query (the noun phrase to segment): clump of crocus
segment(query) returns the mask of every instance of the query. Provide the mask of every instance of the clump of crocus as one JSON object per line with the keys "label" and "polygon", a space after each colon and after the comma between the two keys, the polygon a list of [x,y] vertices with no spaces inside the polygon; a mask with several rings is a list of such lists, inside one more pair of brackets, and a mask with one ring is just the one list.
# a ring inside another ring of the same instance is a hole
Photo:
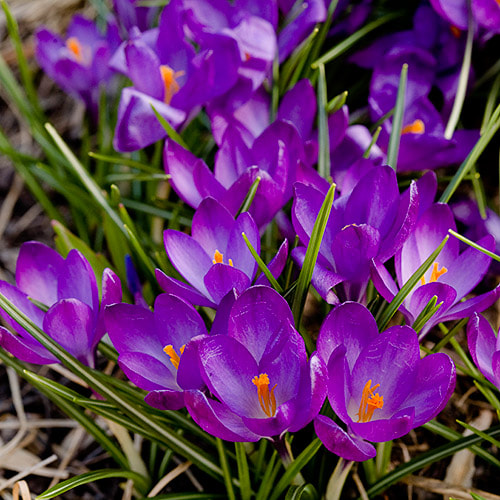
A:
{"label": "clump of crocus", "polygon": [[315,428],[318,436],[330,451],[348,460],[361,461],[374,457],[377,451],[369,442],[383,442],[398,438],[433,418],[444,408],[455,386],[456,372],[454,364],[446,354],[438,353],[421,358],[417,334],[408,326],[394,326],[379,334],[375,319],[365,307],[358,303],[346,302],[333,310],[324,321],[319,334],[317,346],[318,354],[327,365],[328,377],[327,381],[328,399],[336,414],[347,426],[346,431],[329,418],[321,415],[315,419]]}
{"label": "clump of crocus", "polygon": [[81,16],[75,15],[68,29],[65,41],[58,35],[45,28],[39,29],[36,34],[36,57],[39,64],[46,73],[66,92],[80,98],[85,104],[96,120],[101,84],[108,85],[114,73],[108,66],[111,57],[121,42],[116,24],[112,22],[108,23],[106,34],[101,33],[93,22]]}
{"label": "clump of crocus", "polygon": [[489,322],[481,315],[474,313],[469,322],[467,328],[467,333],[468,347],[475,364],[486,378],[496,386],[500,388],[500,335],[496,335]]}
{"label": "clump of crocus", "polygon": [[[491,258],[473,247],[469,247],[460,254],[459,242],[456,238],[450,237],[440,254],[422,278],[420,282],[408,295],[399,309],[411,325],[433,297],[437,296],[437,303],[442,303],[439,309],[425,324],[420,333],[421,338],[435,325],[441,322],[463,318],[484,310],[496,301],[500,293],[499,287],[476,297],[462,301],[464,297],[472,291],[485,275],[490,264]],[[448,233],[448,229],[457,230],[451,209],[447,204],[435,203],[428,208],[420,218],[414,230],[395,257],[395,267],[398,287],[386,269],[374,259],[372,278],[375,286],[385,300],[391,301],[399,290],[439,245]],[[494,251],[494,239],[490,234],[478,241],[479,245],[490,251]]]}
{"label": "clump of crocus", "polygon": [[[105,269],[102,279],[102,297],[100,303],[98,288],[94,272],[85,257],[77,250],[71,250],[65,259],[52,249],[38,242],[29,242],[22,245],[17,261],[16,274],[16,286],[0,280],[0,292],[17,308],[82,363],[93,366],[97,344],[105,333],[103,313],[105,306],[121,301],[122,291],[120,281],[113,271]],[[0,315],[16,333],[15,334],[0,326],[0,345],[21,360],[38,364],[46,364],[59,362],[54,356],[2,310]]]}
{"label": "clump of crocus", "polygon": [[289,306],[279,294],[269,287],[257,286],[248,289],[237,298],[230,312],[226,330],[212,332],[210,336],[202,338],[196,345],[202,379],[210,392],[211,396],[200,390],[185,391],[186,407],[193,418],[204,430],[217,437],[231,441],[258,441],[262,436],[277,441],[285,431],[298,431],[315,417],[322,405],[325,397],[324,364],[314,353],[308,362],[303,339],[293,326],[293,319]]}
{"label": "clump of crocus", "polygon": [[[178,295],[191,303],[215,308],[227,294],[234,289],[240,293],[250,286],[257,270],[257,264],[246,244],[241,233],[245,233],[254,250],[260,253],[260,238],[258,229],[250,214],[246,212],[239,215],[236,219],[220,204],[212,198],[206,198],[200,205],[193,217],[191,232],[191,236],[177,230],[166,230],[164,234],[165,249],[170,260],[179,273],[186,279],[190,286],[166,275],[158,269],[156,275],[162,290]],[[275,277],[279,276],[285,264],[287,255],[287,243],[285,242],[268,266]],[[259,279],[259,283],[265,283],[263,274]]]}
{"label": "clump of crocus", "polygon": [[197,366],[197,360],[190,342],[193,337],[207,334],[206,327],[198,312],[190,305],[178,297],[168,294],[161,294],[156,299],[153,312],[141,305],[117,304],[107,308],[105,314],[106,327],[111,340],[119,354],[118,362],[123,371],[134,384],[149,392],[145,399],[151,405],[161,409],[176,410],[184,407],[184,389],[197,389],[203,386]]}

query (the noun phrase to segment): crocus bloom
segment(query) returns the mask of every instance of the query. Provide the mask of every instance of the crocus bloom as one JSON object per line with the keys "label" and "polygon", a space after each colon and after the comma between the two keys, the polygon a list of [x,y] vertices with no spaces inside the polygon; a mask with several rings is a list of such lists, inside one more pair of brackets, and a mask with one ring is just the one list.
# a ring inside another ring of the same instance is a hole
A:
{"label": "crocus bloom", "polygon": [[327,383],[328,399],[335,413],[348,426],[346,431],[329,418],[319,415],[315,420],[315,429],[318,436],[330,451],[348,460],[362,461],[374,457],[377,450],[367,441],[380,442],[392,440],[402,436],[436,416],[445,406],[454,389],[456,376],[455,366],[447,354],[437,353],[421,359],[417,334],[408,326],[394,326],[379,334],[375,319],[365,307],[358,303],[346,302],[333,310],[326,318],[321,328],[317,344],[318,354],[327,365],[328,379]]}
{"label": "crocus bloom", "polygon": [[96,119],[99,99],[100,85],[104,83],[108,84],[114,72],[108,67],[109,60],[121,42],[118,31],[117,26],[111,23],[108,25],[106,34],[101,34],[93,22],[81,16],[75,15],[68,29],[66,40],[44,28],[39,29],[36,34],[36,57],[39,64],[46,73],[66,92],[81,98]]}
{"label": "crocus bloom", "polygon": [[206,327],[198,312],[190,305],[181,299],[170,294],[161,294],[156,299],[153,312],[139,305],[123,304],[116,304],[107,308],[105,312],[106,326],[111,340],[119,354],[118,363],[129,379],[137,386],[150,392],[145,399],[147,403],[160,409],[177,410],[184,406],[183,390],[202,388],[202,382],[190,342],[193,337],[207,334]]}
{"label": "crocus bloom", "polygon": [[275,438],[287,431],[297,431],[311,421],[318,412],[325,398],[324,365],[314,353],[308,362],[303,339],[293,326],[293,319],[289,306],[279,294],[269,287],[257,286],[248,289],[237,298],[230,312],[227,331],[202,338],[197,345],[197,350],[202,378],[213,397],[208,396],[200,390],[185,391],[186,407],[193,418],[204,430],[217,437],[231,441],[257,441],[262,437]]}
{"label": "crocus bloom", "polygon": [[[400,308],[408,323],[412,324],[431,299],[436,295],[438,303],[442,302],[441,306],[431,319],[426,323],[420,335],[424,336],[436,323],[467,317],[473,313],[482,311],[494,303],[500,294],[500,287],[474,298],[462,301],[484,277],[491,261],[490,257],[470,246],[460,254],[459,241],[451,236],[437,259],[423,277],[420,283],[408,295]],[[403,286],[419,267],[439,245],[447,234],[449,229],[456,230],[455,222],[451,210],[447,204],[435,203],[430,206],[420,218],[414,230],[395,257],[396,276],[399,287]],[[376,289],[387,301],[391,301],[399,289],[386,269],[374,259],[372,278]],[[478,244],[490,251],[494,251],[494,239],[489,235],[479,240]]]}
{"label": "crocus bloom", "polygon": [[467,326],[467,337],[469,349],[474,362],[484,376],[496,386],[500,388],[500,335],[496,335],[489,322],[481,315],[474,313]]}
{"label": "crocus bloom", "polygon": [[[191,286],[169,277],[158,269],[156,273],[160,286],[166,291],[184,298],[191,303],[215,308],[225,296],[233,289],[240,293],[250,286],[256,272],[257,264],[250,252],[242,236],[243,231],[255,250],[260,253],[260,239],[258,229],[249,213],[245,212],[239,215],[235,220],[225,208],[212,198],[205,198],[193,216],[191,237],[180,231],[166,230],[164,234],[165,249],[173,265]],[[269,265],[270,270],[278,276],[283,268],[287,257],[287,244],[284,243],[275,258]]]}
{"label": "crocus bloom", "polygon": [[[105,306],[121,300],[121,285],[117,276],[109,269],[104,270],[102,281],[102,299],[99,305],[99,293],[94,272],[83,255],[78,250],[71,250],[65,259],[52,249],[38,242],[29,242],[22,245],[18,258],[16,270],[16,286],[0,280],[0,292],[16,307],[26,315],[64,348],[82,362],[90,366],[94,365],[95,350],[99,341],[105,333],[103,311]],[[0,314],[17,334],[17,336],[2,327],[0,333],[0,345],[21,360],[38,364],[46,364],[58,362],[56,358],[14,321],[2,310]]]}
{"label": "crocus bloom", "polygon": [[158,7],[148,7],[137,5],[140,4],[139,0],[113,0],[114,11],[125,31],[130,31],[134,26],[143,31],[151,28],[158,11]]}
{"label": "crocus bloom", "polygon": [[[334,202],[321,245],[317,261],[312,278],[312,283],[320,295],[329,303],[337,303],[346,300],[362,300],[369,279],[371,258],[377,257],[381,261],[387,261],[400,248],[410,233],[416,221],[418,210],[418,197],[416,187],[413,183],[408,190],[400,196],[395,173],[388,165],[370,169],[349,193],[338,198]],[[302,242],[307,245],[324,196],[317,190],[312,187],[297,183],[292,215],[293,225]],[[304,259],[306,251],[305,245],[292,250],[292,258],[301,265]]]}

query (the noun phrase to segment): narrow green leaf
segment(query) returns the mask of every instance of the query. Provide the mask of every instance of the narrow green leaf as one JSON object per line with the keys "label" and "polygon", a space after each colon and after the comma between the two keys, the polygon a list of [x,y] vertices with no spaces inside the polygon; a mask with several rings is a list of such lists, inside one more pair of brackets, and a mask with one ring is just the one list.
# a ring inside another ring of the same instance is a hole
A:
{"label": "narrow green leaf", "polygon": [[285,500],[316,500],[318,497],[317,491],[312,484],[308,483],[300,486],[292,485],[288,490],[285,497]]}
{"label": "narrow green leaf", "polygon": [[239,481],[240,485],[240,492],[241,500],[250,500],[252,496],[251,482],[250,477],[247,458],[244,443],[235,442],[235,448],[237,464]]}
{"label": "narrow green leaf", "polygon": [[327,106],[327,88],[324,64],[320,64],[318,67],[319,78],[318,79],[318,131],[319,143],[318,166],[318,172],[323,179],[328,179],[330,176],[330,151],[328,125]]}
{"label": "narrow green leaf", "polygon": [[352,35],[348,37],[338,44],[312,63],[312,68],[315,69],[321,64],[326,64],[332,61],[355,45],[359,41],[372,31],[385,24],[393,20],[402,16],[402,12],[396,12],[387,15],[376,20],[359,29]]}
{"label": "narrow green leaf", "polygon": [[122,202],[125,207],[134,210],[151,215],[155,216],[160,217],[166,220],[170,220],[174,219],[178,216],[178,222],[183,225],[189,227],[191,226],[192,220],[185,216],[179,216],[175,211],[169,211],[134,200],[122,198]]}
{"label": "narrow green leaf", "polygon": [[382,127],[378,126],[375,131],[369,145],[365,151],[363,155],[363,158],[369,158],[372,147],[375,145],[381,132]]}
{"label": "narrow green leaf", "polygon": [[232,476],[225,450],[223,441],[217,437],[216,442],[217,449],[218,451],[220,464],[223,472],[224,482],[226,487],[227,497],[230,500],[236,500],[236,498],[232,482]]}
{"label": "narrow green leaf", "polygon": [[273,287],[278,293],[282,294],[283,290],[272,274],[271,272],[253,247],[251,243],[245,233],[243,231],[242,236],[249,250],[256,261],[258,265],[261,270],[266,276]]}
{"label": "narrow green leaf", "polygon": [[459,322],[448,332],[446,334],[432,349],[432,353],[438,352],[460,331],[464,328],[468,321],[468,318],[464,318]]}
{"label": "narrow green leaf", "polygon": [[420,331],[427,322],[439,309],[443,305],[443,301],[437,304],[437,296],[433,296],[428,303],[421,312],[413,323],[412,327],[416,333],[419,333]]}
{"label": "narrow green leaf", "polygon": [[453,236],[475,249],[490,257],[499,262],[500,262],[500,256],[488,250],[469,239],[463,236],[451,229],[447,231]]}
{"label": "narrow green leaf", "polygon": [[[481,442],[484,439],[475,435],[471,435],[454,441],[433,449],[421,455],[398,467],[382,478],[366,491],[369,498],[375,497],[383,492],[391,485],[405,477],[433,463],[448,457],[456,453],[461,450]],[[487,434],[491,437],[496,437],[500,436],[500,426],[488,429]]]}
{"label": "narrow green leaf", "polygon": [[500,90],[500,71],[496,77],[489,93],[486,104],[481,127],[480,132],[482,136],[489,123],[491,119],[498,97]]}
{"label": "narrow green leaf", "polygon": [[[306,252],[303,265],[298,278],[295,294],[292,306],[292,311],[297,329],[300,323],[302,313],[305,302],[308,289],[310,284],[320,247],[333,204],[336,184],[332,184],[329,189],[326,195],[313,227],[311,237]],[[308,335],[304,335],[304,339],[310,353],[313,349],[312,342]]]}
{"label": "narrow green leaf", "polygon": [[261,484],[258,491],[256,496],[256,500],[268,500],[274,485],[276,477],[282,465],[281,461],[278,461],[278,453],[275,451],[272,456],[268,463],[261,481]]}
{"label": "narrow green leaf", "polygon": [[466,423],[458,419],[457,418],[456,422],[472,432],[476,435],[480,437],[484,440],[489,442],[498,448],[500,447],[500,441],[490,436],[486,433],[478,429],[473,426]]}
{"label": "narrow green leaf", "polygon": [[184,149],[189,150],[188,146],[182,138],[165,118],[159,114],[159,113],[155,108],[153,104],[150,105],[156,117],[164,129],[167,134],[169,138],[184,148]]}
{"label": "narrow green leaf", "polygon": [[472,11],[472,4],[471,0],[466,0],[468,16],[467,29],[467,35],[463,59],[453,106],[445,129],[444,136],[445,139],[451,139],[458,123],[465,98],[470,73],[471,63],[472,49],[475,30],[475,24]]}
{"label": "narrow green leaf", "polygon": [[396,102],[392,124],[392,128],[389,140],[387,155],[387,164],[391,166],[397,172],[397,164],[402,127],[405,107],[405,97],[407,82],[408,65],[405,63],[402,67],[400,77]]}
{"label": "narrow green leaf", "polygon": [[339,110],[343,107],[347,99],[348,93],[348,91],[345,91],[340,94],[336,96],[329,101],[326,106],[327,113],[330,114],[334,113]]}
{"label": "narrow green leaf", "polygon": [[93,152],[89,152],[88,155],[92,158],[100,161],[117,165],[121,165],[140,170],[147,173],[158,174],[159,170],[151,166],[129,158],[115,156],[105,155],[98,153]]}
{"label": "narrow green leaf", "polygon": [[273,61],[272,72],[272,79],[271,98],[270,119],[270,123],[274,122],[276,118],[278,110],[280,92],[279,91],[279,85],[280,69],[278,51],[276,51],[275,56]]}
{"label": "narrow green leaf", "polygon": [[281,494],[291,483],[296,476],[316,454],[322,445],[321,441],[317,438],[315,438],[288,467],[274,488],[269,500],[277,500]]}
{"label": "narrow green leaf", "polygon": [[421,278],[433,263],[450,237],[447,235],[436,249],[415,272],[402,287],[381,315],[378,321],[377,321],[380,331],[384,330],[392,317],[399,308],[409,293],[417,284]]}
{"label": "narrow green leaf", "polygon": [[162,495],[155,496],[153,500],[204,500],[221,499],[228,498],[224,495],[208,493],[191,493],[174,493]]}
{"label": "narrow green leaf", "polygon": [[455,191],[469,171],[476,162],[486,147],[500,127],[500,105],[498,105],[480,138],[473,148],[472,150],[462,163],[451,181],[441,196],[439,201],[443,203],[448,203]]}
{"label": "narrow green leaf", "polygon": [[37,500],[47,500],[53,498],[79,486],[103,479],[120,477],[133,480],[136,487],[141,492],[146,493],[149,486],[148,480],[138,473],[126,470],[116,469],[102,469],[85,473],[66,480],[49,489],[37,496]]}
{"label": "narrow green leaf", "polygon": [[247,194],[238,211],[237,215],[248,211],[251,206],[257,192],[258,187],[261,181],[261,177],[257,176],[253,182]]}

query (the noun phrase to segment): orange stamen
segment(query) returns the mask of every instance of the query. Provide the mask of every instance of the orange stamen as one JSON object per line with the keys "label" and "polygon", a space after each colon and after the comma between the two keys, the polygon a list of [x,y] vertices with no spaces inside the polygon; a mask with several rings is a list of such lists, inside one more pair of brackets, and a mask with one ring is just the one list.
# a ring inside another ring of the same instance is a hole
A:
{"label": "orange stamen", "polygon": [[425,131],[425,126],[422,120],[418,119],[415,120],[415,121],[410,124],[409,124],[402,128],[401,134],[423,134]]}
{"label": "orange stamen", "polygon": [[76,37],[71,37],[66,40],[66,46],[71,52],[77,61],[82,62],[83,58],[82,47],[79,41]]}
{"label": "orange stamen", "polygon": [[[459,39],[461,35],[461,30],[457,27],[453,25],[451,25],[450,28],[450,30],[452,34],[455,38]],[[498,3],[499,0],[497,0]]]}
{"label": "orange stamen", "polygon": [[[441,276],[447,272],[448,270],[447,268],[443,266],[440,270],[438,270],[439,264],[438,262],[434,262],[429,283],[436,282],[440,276]],[[421,284],[423,285],[427,284],[426,283],[424,275],[421,279]]]}
{"label": "orange stamen", "polygon": [[381,385],[377,384],[371,388],[371,378],[365,385],[362,392],[361,400],[359,409],[358,414],[358,422],[369,422],[373,415],[375,409],[382,409],[384,404],[383,397],[378,394],[373,392]]}
{"label": "orange stamen", "polygon": [[[219,263],[223,263],[223,254],[221,253],[216,249],[215,251],[213,261],[212,259],[213,264]],[[233,263],[232,259],[228,259],[228,264],[232,267],[233,267]]]}
{"label": "orange stamen", "polygon": [[171,362],[177,370],[180,362],[180,357],[183,353],[185,348],[185,345],[181,346],[182,347],[178,350],[180,351],[180,355],[179,356],[175,350],[172,345],[168,345],[163,348],[163,350],[169,357]]}
{"label": "orange stamen", "polygon": [[166,104],[170,104],[172,97],[181,89],[176,79],[184,75],[186,73],[182,71],[173,72],[175,71],[167,65],[161,65],[160,70],[165,89],[165,94],[164,101]]}
{"label": "orange stamen", "polygon": [[257,391],[260,405],[265,414],[269,417],[274,417],[276,413],[276,401],[274,391],[277,385],[276,383],[269,391],[269,378],[266,373],[262,373],[258,376],[256,376],[252,379],[252,383],[257,386]]}

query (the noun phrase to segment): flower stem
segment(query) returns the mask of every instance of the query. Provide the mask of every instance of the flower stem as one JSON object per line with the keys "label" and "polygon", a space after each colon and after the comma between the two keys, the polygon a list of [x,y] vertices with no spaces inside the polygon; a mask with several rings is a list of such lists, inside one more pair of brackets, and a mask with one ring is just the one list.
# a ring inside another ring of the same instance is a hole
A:
{"label": "flower stem", "polygon": [[[273,444],[282,462],[285,469],[288,469],[293,462],[294,461],[289,444],[286,440],[284,436],[272,439]],[[305,481],[301,473],[299,471],[294,478],[291,484],[297,485],[301,485],[305,483]]]}

